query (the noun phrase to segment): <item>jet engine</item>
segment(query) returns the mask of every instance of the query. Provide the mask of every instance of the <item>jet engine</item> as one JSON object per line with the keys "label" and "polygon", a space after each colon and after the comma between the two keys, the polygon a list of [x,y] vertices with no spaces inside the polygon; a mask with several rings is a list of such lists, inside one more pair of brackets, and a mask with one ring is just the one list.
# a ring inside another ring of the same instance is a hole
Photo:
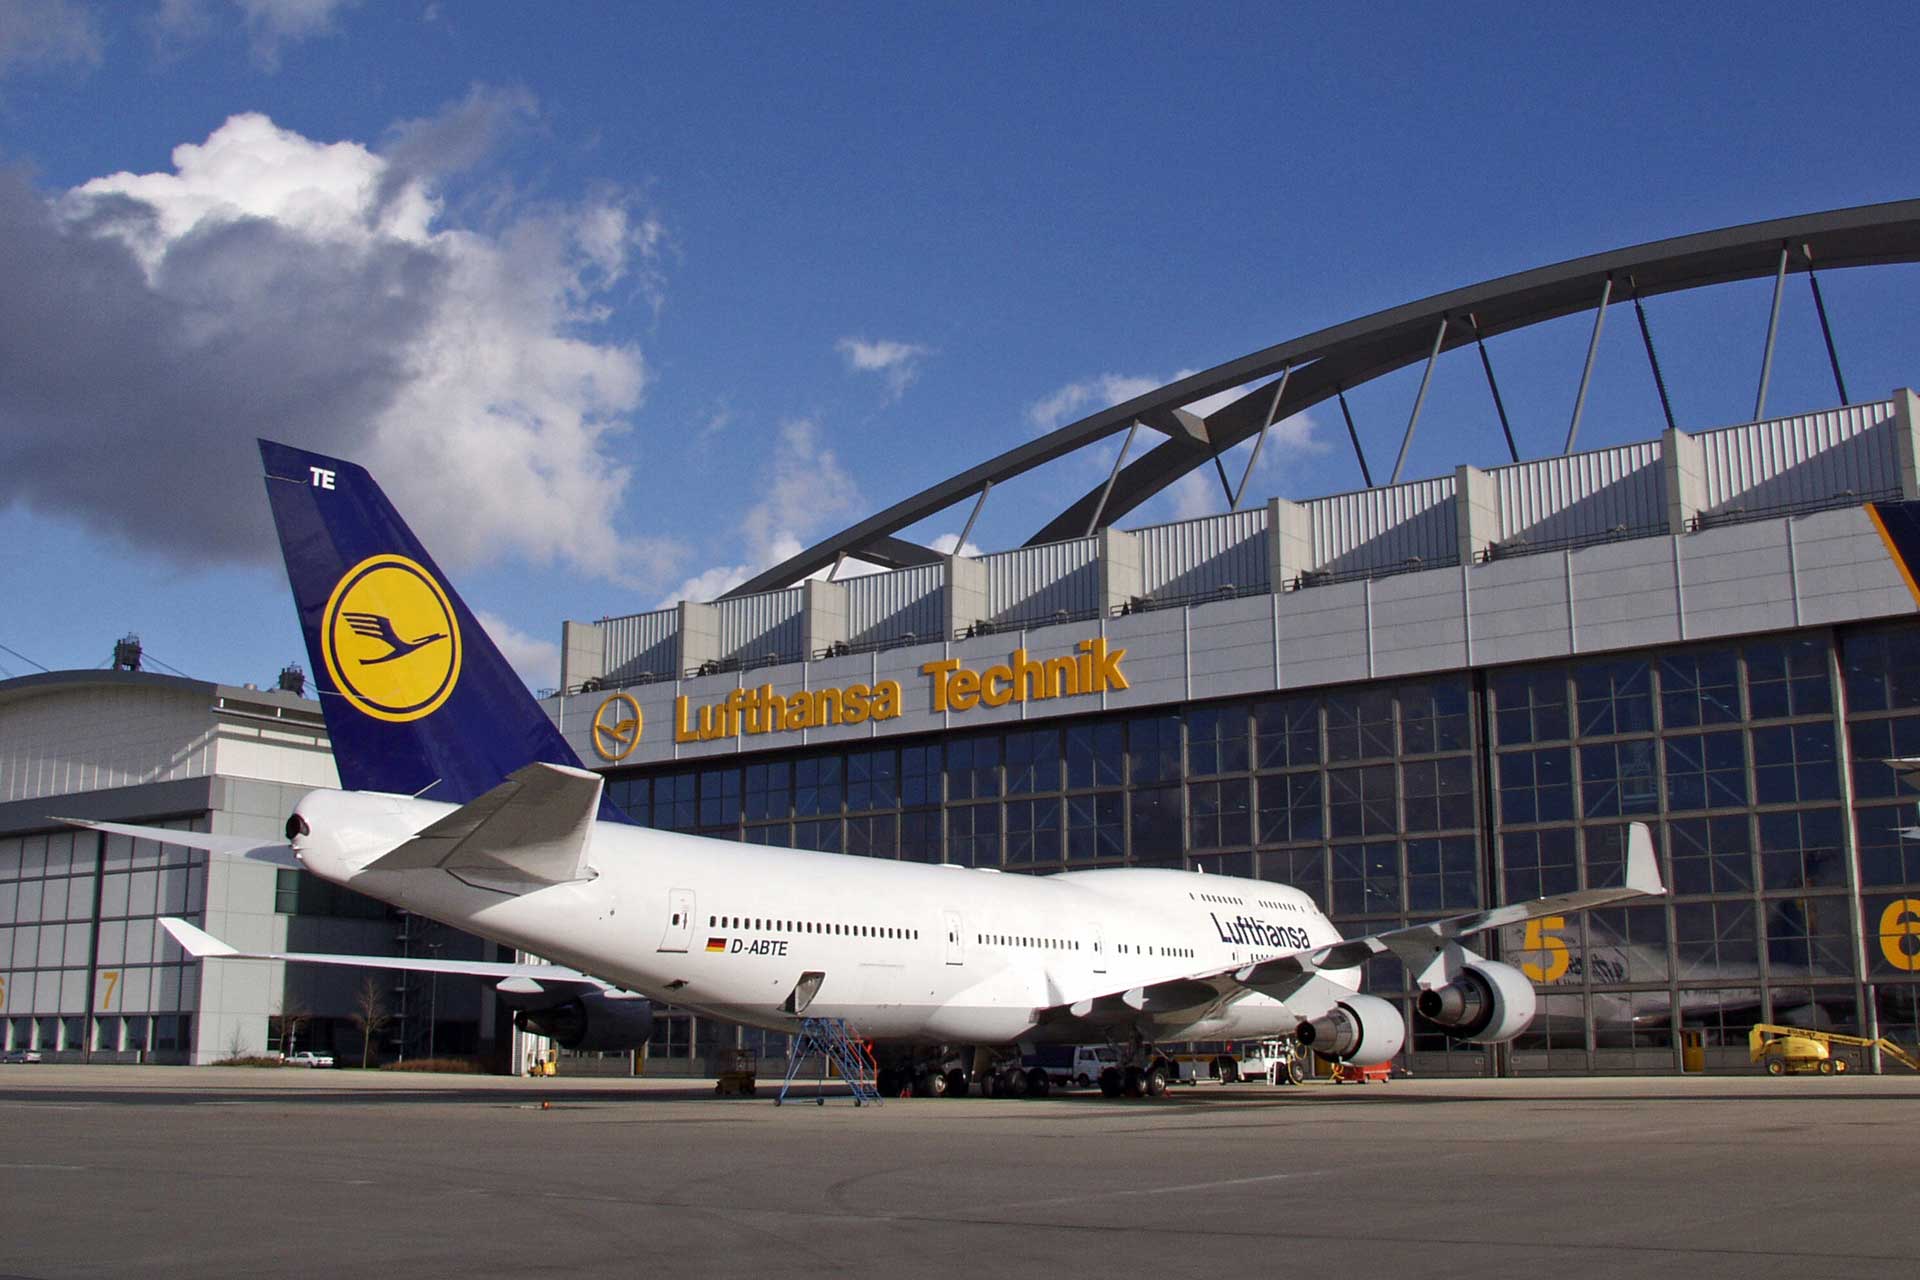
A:
{"label": "jet engine", "polygon": [[1499,1043],[1511,1040],[1527,1028],[1536,1011],[1536,997],[1532,984],[1520,970],[1499,962],[1477,960],[1460,968],[1452,980],[1445,985],[1421,991],[1416,1002],[1417,1011],[1453,1039],[1479,1043]]}
{"label": "jet engine", "polygon": [[513,1023],[522,1031],[551,1038],[565,1049],[576,1051],[621,1051],[638,1049],[648,1044],[653,1020],[652,1002],[642,996],[606,991],[589,991],[558,1004],[516,1011]]}
{"label": "jet engine", "polygon": [[1379,997],[1361,994],[1347,995],[1322,1017],[1302,1022],[1295,1033],[1296,1041],[1323,1056],[1367,1066],[1383,1064],[1391,1060],[1403,1047],[1406,1036],[1405,1021],[1398,1007]]}

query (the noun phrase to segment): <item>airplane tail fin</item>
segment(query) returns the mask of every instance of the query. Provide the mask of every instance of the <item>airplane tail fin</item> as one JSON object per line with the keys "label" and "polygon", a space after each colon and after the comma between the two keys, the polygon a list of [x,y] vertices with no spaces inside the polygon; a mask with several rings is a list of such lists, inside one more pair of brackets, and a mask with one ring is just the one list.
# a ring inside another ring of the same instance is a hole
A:
{"label": "airplane tail fin", "polygon": [[[580,761],[368,472],[352,463],[262,439],[266,485],[319,696],[344,789],[407,794],[460,805],[476,800],[526,764],[540,762],[578,768]],[[610,803],[603,801],[601,817],[623,820]]]}

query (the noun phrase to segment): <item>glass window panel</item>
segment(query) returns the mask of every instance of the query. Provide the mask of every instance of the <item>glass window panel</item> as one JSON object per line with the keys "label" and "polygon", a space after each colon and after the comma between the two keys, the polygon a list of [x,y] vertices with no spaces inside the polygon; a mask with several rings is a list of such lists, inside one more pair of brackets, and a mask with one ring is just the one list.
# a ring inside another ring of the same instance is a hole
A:
{"label": "glass window panel", "polygon": [[955,740],[947,744],[946,773],[947,795],[950,802],[995,797],[1000,794],[1000,743],[997,737],[979,736]]}
{"label": "glass window panel", "polygon": [[1189,776],[1202,776],[1246,771],[1249,766],[1249,718],[1246,706],[1236,705],[1219,708],[1195,708],[1186,715]]}
{"label": "glass window panel", "polygon": [[1556,893],[1571,892],[1579,887],[1574,831],[1570,829],[1551,829],[1539,831],[1506,833],[1500,840],[1504,871],[1505,902],[1517,902]]}
{"label": "glass window panel", "polygon": [[1573,670],[1581,737],[1587,737],[1652,731],[1653,725],[1650,668],[1643,658],[1580,665]]}
{"label": "glass window panel", "polygon": [[704,827],[729,826],[738,823],[741,813],[741,774],[736,768],[702,770],[699,781],[700,825]]}
{"label": "glass window panel", "polygon": [[1772,890],[1845,885],[1846,871],[1842,843],[1841,811],[1836,808],[1759,814],[1756,820],[1763,888]]}
{"label": "glass window panel", "polygon": [[1121,785],[1124,781],[1125,732],[1122,724],[1109,722],[1100,724],[1071,726],[1065,732],[1067,786],[1074,790]]}
{"label": "glass window panel", "polygon": [[1407,907],[1413,913],[1450,912],[1471,909],[1481,905],[1478,884],[1479,841],[1471,835],[1407,840],[1405,848],[1406,865]]}
{"label": "glass window panel", "polygon": [[[48,875],[66,875],[73,869],[75,858],[75,832],[69,830],[45,836],[46,857],[45,870]],[[86,861],[91,862],[90,856]]]}
{"label": "glass window panel", "polygon": [[1920,707],[1920,631],[1905,627],[1897,631],[1849,635],[1843,640],[1842,661],[1849,708],[1858,712]]}
{"label": "glass window panel", "polygon": [[1775,979],[1797,977],[1851,977],[1851,909],[1846,897],[1833,896],[1780,899],[1764,902],[1767,954],[1770,972]]}
{"label": "glass window panel", "polygon": [[951,806],[947,812],[947,862],[972,867],[998,867],[1000,863],[1000,805],[992,803]]}
{"label": "glass window panel", "polygon": [[1497,673],[1490,679],[1490,691],[1494,697],[1496,736],[1501,745],[1563,740],[1569,737],[1566,674],[1558,668],[1542,671]]}
{"label": "glass window panel", "polygon": [[1257,766],[1262,769],[1295,768],[1317,764],[1321,758],[1319,703],[1313,698],[1294,698],[1256,703],[1253,711]]}
{"label": "glass window panel", "polygon": [[1750,715],[1755,720],[1825,713],[1831,711],[1827,648],[1823,637],[1799,637],[1750,645],[1745,649]]}
{"label": "glass window panel", "polygon": [[891,749],[851,752],[847,758],[847,809],[853,811],[896,808],[899,802],[899,792],[896,754]]}
{"label": "glass window panel", "polygon": [[1668,917],[1664,906],[1602,908],[1586,914],[1588,938],[1580,968],[1591,985],[1613,985],[1668,981],[1670,970],[1667,951]]}
{"label": "glass window panel", "polygon": [[1474,773],[1471,757],[1461,756],[1427,761],[1413,761],[1402,765],[1406,828],[1409,832],[1470,828],[1474,826]]}
{"label": "glass window panel", "polygon": [[1736,731],[1670,737],[1663,744],[1669,812],[1747,806],[1746,752],[1743,735]]}
{"label": "glass window panel", "polygon": [[1670,729],[1733,723],[1739,721],[1738,663],[1733,651],[1723,650],[1662,655],[1658,665],[1661,694],[1661,713],[1663,726]]}
{"label": "glass window panel", "polygon": [[1122,794],[1117,791],[1073,796],[1067,798],[1067,856],[1071,861],[1082,862],[1121,857],[1124,852],[1125,813]]}
{"label": "glass window panel", "polygon": [[698,826],[697,777],[692,771],[665,775],[655,778],[653,785],[653,803],[655,826],[664,829],[684,831],[694,830]]}
{"label": "glass window panel", "polygon": [[942,839],[942,813],[936,809],[905,812],[900,817],[900,852],[902,859],[928,863],[938,863],[943,860]]}
{"label": "glass window panel", "polygon": [[1012,795],[1054,792],[1061,788],[1062,762],[1059,731],[1053,729],[1009,733],[1006,742],[1006,776],[1007,794]]}
{"label": "glass window panel", "polygon": [[1920,787],[1905,781],[1885,762],[1890,759],[1920,757],[1920,715],[1854,722],[1848,729],[1851,750],[1853,791],[1856,799],[1895,798],[1920,802]]}
{"label": "glass window panel", "polygon": [[1875,806],[1856,809],[1856,835],[1860,858],[1862,883],[1869,885],[1900,885],[1920,882],[1920,824],[1912,806]]}
{"label": "glass window panel", "polygon": [[1181,762],[1180,748],[1181,722],[1177,716],[1166,715],[1133,719],[1127,725],[1130,765],[1129,779],[1134,784],[1171,780],[1179,777]]}
{"label": "glass window panel", "polygon": [[1911,978],[1920,971],[1920,898],[1912,895],[1870,896],[1865,901],[1865,918],[1868,935],[1866,949],[1869,972],[1878,980]]}
{"label": "glass window panel", "polygon": [[793,848],[827,852],[841,852],[841,824],[838,818],[825,819],[797,820],[792,824]]}
{"label": "glass window panel", "polygon": [[1500,819],[1503,824],[1568,821],[1573,817],[1570,748],[1555,747],[1532,751],[1502,752],[1497,759]]}
{"label": "glass window panel", "polygon": [[1006,806],[1007,860],[1009,864],[1033,865],[1058,863],[1061,858],[1061,800],[1056,796],[1041,799],[1009,801]]}
{"label": "glass window panel", "polygon": [[1397,913],[1402,909],[1400,889],[1398,845],[1390,842],[1337,846],[1332,847],[1332,889],[1334,914],[1343,916]]}
{"label": "glass window panel", "polygon": [[1131,833],[1130,854],[1134,865],[1183,865],[1181,797],[1182,788],[1175,786],[1136,788],[1129,796]]}
{"label": "glass window panel", "polygon": [[1656,744],[1651,738],[1633,741],[1580,746],[1582,812],[1588,818],[1651,812],[1658,808],[1658,789],[1655,770]]}
{"label": "glass window panel", "polygon": [[[1676,956],[1681,980],[1727,977],[1753,979],[1757,973],[1758,959],[1757,931],[1753,905],[1749,902],[1721,902],[1713,903],[1677,904],[1672,908]],[[1691,1021],[1691,1002],[1683,1000]]]}
{"label": "glass window panel", "polygon": [[1323,839],[1325,835],[1322,789],[1322,774],[1313,771],[1282,774],[1263,774],[1257,779],[1258,811],[1258,835],[1261,843],[1284,843]]}
{"label": "glass window panel", "polygon": [[[64,882],[66,890],[65,915],[68,920],[86,920],[92,917],[95,875],[88,873],[70,877]],[[49,890],[61,882],[49,882]],[[186,910],[184,903],[174,911]]]}
{"label": "glass window panel", "polygon": [[1471,745],[1468,691],[1465,682],[1456,680],[1403,687],[1399,692],[1402,726],[1402,751],[1407,754],[1423,754],[1467,750]]}
{"label": "glass window panel", "polygon": [[1329,761],[1346,761],[1394,755],[1393,698],[1389,689],[1347,691],[1328,695],[1326,702],[1327,730],[1327,753]]}
{"label": "glass window panel", "polygon": [[1675,895],[1750,892],[1755,882],[1748,819],[1743,815],[1735,817],[1674,819],[1665,824],[1670,864],[1669,887]]}
{"label": "glass window panel", "polygon": [[943,795],[941,780],[943,775],[942,752],[939,745],[928,745],[902,748],[900,756],[901,800],[904,806],[936,805],[942,803]]}
{"label": "glass window panel", "polygon": [[1831,723],[1812,723],[1757,728],[1751,731],[1754,766],[1755,800],[1762,805],[1838,799],[1838,778],[1834,729]]}
{"label": "glass window panel", "polygon": [[842,804],[842,761],[838,755],[802,759],[794,762],[794,816],[838,814]]}
{"label": "glass window panel", "polygon": [[1294,887],[1307,894],[1323,912],[1331,909],[1327,889],[1327,851],[1322,845],[1310,849],[1266,850],[1258,855],[1258,877]]}
{"label": "glass window panel", "polygon": [[1208,849],[1247,846],[1251,843],[1250,806],[1250,781],[1244,777],[1192,783],[1188,786],[1190,848]]}
{"label": "glass window panel", "polygon": [[847,852],[854,855],[887,858],[897,858],[899,850],[897,815],[883,814],[848,819],[846,824]]}
{"label": "glass window panel", "polygon": [[1396,768],[1391,765],[1372,765],[1360,767],[1330,770],[1327,775],[1329,826],[1334,837],[1396,833],[1398,829],[1396,785]]}

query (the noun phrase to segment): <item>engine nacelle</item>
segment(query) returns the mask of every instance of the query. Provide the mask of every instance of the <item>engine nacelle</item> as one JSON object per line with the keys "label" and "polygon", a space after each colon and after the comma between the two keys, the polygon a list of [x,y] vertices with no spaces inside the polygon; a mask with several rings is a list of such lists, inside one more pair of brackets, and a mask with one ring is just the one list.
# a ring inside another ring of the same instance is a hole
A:
{"label": "engine nacelle", "polygon": [[1477,960],[1461,968],[1452,981],[1442,986],[1421,991],[1416,1002],[1417,1011],[1453,1039],[1478,1043],[1502,1043],[1513,1039],[1526,1029],[1536,1012],[1537,1000],[1532,984],[1520,970],[1499,962]]}
{"label": "engine nacelle", "polygon": [[651,1002],[642,996],[594,990],[556,1005],[518,1011],[514,1015],[514,1024],[522,1031],[551,1038],[563,1048],[574,1051],[607,1052],[634,1050],[647,1045],[654,1019]]}
{"label": "engine nacelle", "polygon": [[1406,1040],[1406,1023],[1398,1007],[1379,997],[1355,993],[1338,1002],[1330,1011],[1318,1018],[1302,1022],[1295,1034],[1296,1041],[1322,1056],[1366,1066],[1384,1064],[1399,1053]]}

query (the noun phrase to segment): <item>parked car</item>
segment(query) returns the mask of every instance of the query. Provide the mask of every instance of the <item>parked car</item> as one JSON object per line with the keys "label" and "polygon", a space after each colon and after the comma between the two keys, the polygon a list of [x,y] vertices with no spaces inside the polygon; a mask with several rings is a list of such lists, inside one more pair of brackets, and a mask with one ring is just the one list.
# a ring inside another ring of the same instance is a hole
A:
{"label": "parked car", "polygon": [[39,1063],[43,1061],[41,1052],[35,1049],[28,1049],[22,1048],[0,1052],[0,1063],[13,1064]]}
{"label": "parked car", "polygon": [[335,1060],[332,1055],[306,1051],[300,1051],[283,1058],[284,1064],[288,1066],[314,1068],[331,1068],[335,1066]]}

